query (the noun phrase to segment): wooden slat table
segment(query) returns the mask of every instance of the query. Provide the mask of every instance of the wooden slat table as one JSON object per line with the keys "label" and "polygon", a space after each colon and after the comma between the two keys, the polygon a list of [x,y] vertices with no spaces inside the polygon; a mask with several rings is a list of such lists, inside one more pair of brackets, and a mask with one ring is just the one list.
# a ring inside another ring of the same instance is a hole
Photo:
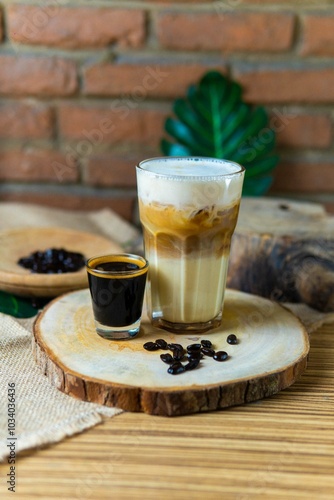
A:
{"label": "wooden slat table", "polygon": [[16,498],[21,500],[56,499],[188,499],[292,499],[332,500],[334,496],[334,325],[326,325],[311,335],[311,347],[307,372],[292,387],[266,400],[213,413],[171,418],[155,417],[144,414],[123,413],[86,432],[43,450],[23,454],[17,464],[17,495],[6,491],[3,476],[1,480],[1,499]]}

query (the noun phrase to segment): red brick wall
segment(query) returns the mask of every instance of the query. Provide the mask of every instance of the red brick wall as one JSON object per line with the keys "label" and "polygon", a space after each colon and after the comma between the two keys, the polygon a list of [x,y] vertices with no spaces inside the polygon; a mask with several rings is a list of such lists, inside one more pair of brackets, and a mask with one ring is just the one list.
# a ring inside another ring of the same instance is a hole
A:
{"label": "red brick wall", "polygon": [[158,145],[163,132],[163,123],[175,98],[183,95],[188,85],[196,81],[208,68],[216,68],[236,79],[244,86],[244,96],[249,102],[264,104],[270,112],[277,131],[281,159],[271,194],[324,202],[329,209],[334,209],[334,158],[332,145],[334,102],[334,5],[329,1],[317,5],[316,1],[232,0],[204,1],[148,1],[0,0],[0,199],[33,202],[47,205],[85,209],[110,206],[127,218],[131,219],[136,193],[133,167],[140,159],[161,154]]}

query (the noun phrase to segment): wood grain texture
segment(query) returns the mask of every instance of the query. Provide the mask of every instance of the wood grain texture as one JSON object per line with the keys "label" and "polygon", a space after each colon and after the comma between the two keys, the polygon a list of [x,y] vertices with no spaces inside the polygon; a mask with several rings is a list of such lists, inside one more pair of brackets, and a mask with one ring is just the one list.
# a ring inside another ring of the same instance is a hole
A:
{"label": "wood grain texture", "polygon": [[[291,385],[304,372],[309,346],[308,335],[298,319],[279,305],[265,299],[240,292],[227,290],[226,293],[222,326],[200,335],[192,333],[184,334],[173,334],[153,327],[146,318],[142,321],[140,336],[129,341],[107,341],[95,333],[89,290],[80,290],[58,298],[45,308],[36,321],[34,329],[34,352],[37,363],[55,386],[64,392],[80,399],[136,412],[143,411],[150,414],[172,416],[215,410],[267,397]],[[215,349],[228,351],[229,359],[221,364],[208,357],[204,358],[197,369],[174,377],[167,373],[167,367],[160,359],[159,352],[148,352],[143,349],[143,343],[163,337],[168,343],[181,343],[184,347],[204,338],[210,338]],[[226,342],[227,336],[232,333],[236,334],[239,344],[232,346]]]}
{"label": "wood grain texture", "polygon": [[[115,499],[119,500],[166,499],[186,500],[197,499],[251,500],[256,499],[281,500],[293,499],[308,500],[332,500],[334,488],[333,466],[334,462],[334,392],[334,325],[327,325],[312,334],[308,367],[299,381],[289,388],[269,398],[256,402],[215,412],[172,418],[166,418],[135,413],[123,413],[88,431],[49,448],[23,453],[17,464],[19,481],[16,497],[22,500],[50,500]],[[3,479],[0,489],[1,500],[13,499],[13,494],[6,491]],[[7,464],[2,464],[1,475],[5,475]]]}
{"label": "wood grain texture", "polygon": [[303,302],[321,311],[329,312],[334,310],[334,217],[328,215],[321,205],[277,199],[257,198],[243,198],[241,204],[238,222],[232,241],[227,283],[229,287],[285,302]]}

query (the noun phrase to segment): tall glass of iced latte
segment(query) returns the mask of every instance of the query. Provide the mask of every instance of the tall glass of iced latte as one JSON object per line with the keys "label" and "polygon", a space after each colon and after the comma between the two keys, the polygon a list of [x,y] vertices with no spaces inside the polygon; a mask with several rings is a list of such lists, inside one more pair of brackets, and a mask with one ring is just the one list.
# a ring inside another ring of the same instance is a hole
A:
{"label": "tall glass of iced latte", "polygon": [[152,158],[141,162],[136,168],[140,219],[143,227],[145,255],[150,264],[147,291],[147,299],[148,313],[153,325],[175,332],[193,331],[202,332],[220,325],[221,320],[231,239],[237,220],[244,174],[244,168],[233,162],[210,158],[183,157]]}

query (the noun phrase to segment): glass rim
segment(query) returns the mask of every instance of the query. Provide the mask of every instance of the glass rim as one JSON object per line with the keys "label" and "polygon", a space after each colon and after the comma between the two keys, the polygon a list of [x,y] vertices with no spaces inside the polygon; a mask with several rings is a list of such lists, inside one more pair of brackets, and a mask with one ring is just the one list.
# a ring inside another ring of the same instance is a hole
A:
{"label": "glass rim", "polygon": [[[153,157],[141,161],[135,166],[138,170],[157,177],[163,177],[171,179],[185,180],[190,179],[203,180],[219,178],[225,178],[232,177],[238,174],[241,174],[245,172],[245,167],[234,161],[211,157],[191,156],[162,156],[160,157]],[[197,175],[171,174],[155,170],[150,170],[144,167],[146,163],[167,161],[169,160],[174,161],[188,161],[192,162],[201,161],[208,161],[219,164],[227,164],[236,167],[236,170],[232,172],[211,174],[207,175]]]}
{"label": "glass rim", "polygon": [[[117,254],[105,254],[93,256],[87,259],[85,264],[87,272],[98,277],[111,278],[109,277],[118,278],[122,278],[139,276],[143,274],[148,271],[149,264],[148,260],[144,257],[139,255],[126,253],[119,253]],[[94,260],[98,266],[98,263],[115,262],[124,262],[135,263],[139,266],[138,261],[143,265],[137,269],[122,271],[117,270],[113,271],[108,270],[108,271],[96,269],[97,268],[90,266]]]}

